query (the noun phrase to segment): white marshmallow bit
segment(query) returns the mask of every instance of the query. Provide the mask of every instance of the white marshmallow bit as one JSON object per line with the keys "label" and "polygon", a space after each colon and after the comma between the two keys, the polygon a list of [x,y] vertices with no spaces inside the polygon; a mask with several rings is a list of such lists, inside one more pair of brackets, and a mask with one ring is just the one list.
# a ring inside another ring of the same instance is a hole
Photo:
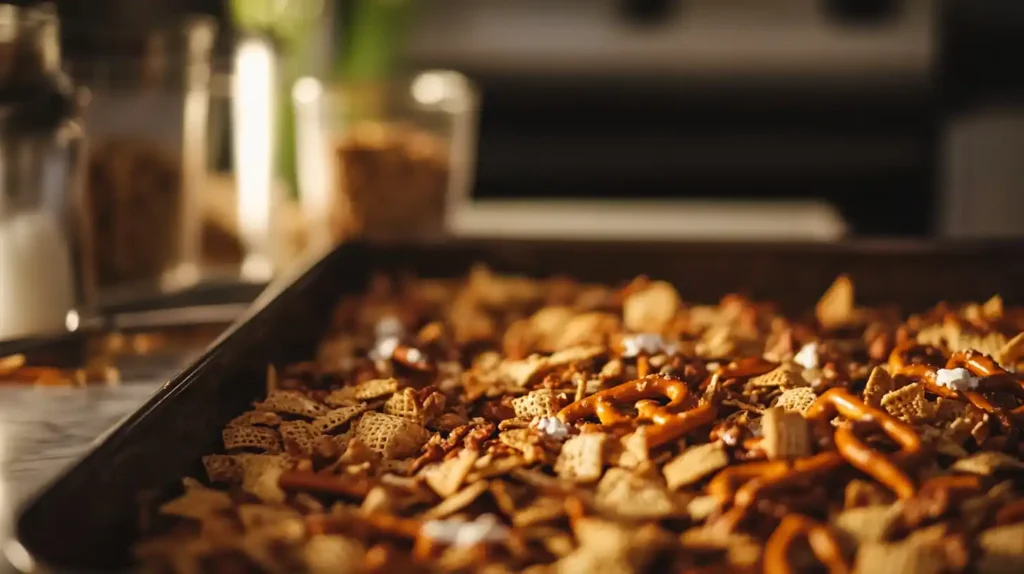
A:
{"label": "white marshmallow bit", "polygon": [[979,382],[978,378],[974,377],[967,369],[961,368],[955,368],[953,369],[939,369],[936,373],[936,384],[948,388],[961,392],[974,389],[978,387]]}
{"label": "white marshmallow bit", "polygon": [[483,514],[471,522],[455,520],[435,520],[427,521],[423,526],[423,535],[442,543],[460,547],[470,547],[482,543],[491,543],[504,541],[510,535],[507,527],[499,522],[493,514]]}
{"label": "white marshmallow bit", "polygon": [[818,344],[815,342],[811,342],[806,344],[797,352],[793,358],[794,362],[808,370],[816,369],[819,367],[818,350]]}
{"label": "white marshmallow bit", "polygon": [[371,352],[369,357],[373,360],[390,360],[393,356],[395,351],[399,345],[399,339],[396,337],[387,337],[377,341],[375,348]]}
{"label": "white marshmallow bit", "polygon": [[569,432],[568,426],[556,417],[546,416],[536,418],[532,421],[530,426],[538,430],[548,436],[557,440],[562,441],[568,438]]}
{"label": "white marshmallow bit", "polygon": [[639,333],[622,338],[623,349],[622,356],[628,358],[637,356],[641,354],[650,355],[654,355],[662,353],[670,355],[675,355],[678,351],[678,344],[666,342],[661,336],[655,333]]}

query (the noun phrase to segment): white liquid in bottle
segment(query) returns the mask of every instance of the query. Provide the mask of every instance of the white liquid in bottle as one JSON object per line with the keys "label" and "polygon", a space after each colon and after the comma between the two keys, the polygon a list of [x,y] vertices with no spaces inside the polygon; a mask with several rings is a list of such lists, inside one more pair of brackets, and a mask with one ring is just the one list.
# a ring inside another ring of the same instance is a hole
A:
{"label": "white liquid in bottle", "polygon": [[53,214],[44,212],[31,212],[0,219],[0,340],[17,338],[38,334],[58,332],[65,329],[67,313],[75,307],[71,258],[65,232]]}

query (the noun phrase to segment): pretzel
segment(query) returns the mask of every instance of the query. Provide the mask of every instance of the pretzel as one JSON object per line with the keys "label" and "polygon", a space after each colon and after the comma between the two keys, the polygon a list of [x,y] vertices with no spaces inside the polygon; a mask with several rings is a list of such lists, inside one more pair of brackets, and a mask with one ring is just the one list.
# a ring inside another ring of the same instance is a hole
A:
{"label": "pretzel", "polygon": [[789,553],[793,544],[802,536],[807,540],[815,557],[826,566],[830,574],[847,574],[851,569],[843,556],[841,548],[832,529],[825,525],[820,524],[803,515],[794,514],[785,517],[768,540],[764,552],[764,573],[769,574],[789,574],[799,571],[789,560]]}
{"label": "pretzel", "polygon": [[[964,368],[976,376],[985,378],[976,390],[963,391],[962,396],[976,407],[997,417],[1004,429],[1012,428],[1013,424],[1004,416],[1001,410],[990,402],[984,395],[983,391],[1000,390],[1011,393],[1020,399],[1024,399],[1024,383],[996,363],[991,357],[975,351],[968,350],[955,352],[945,364],[945,369]],[[897,347],[890,356],[889,363],[892,368],[893,374],[921,380],[929,392],[945,398],[954,399],[960,398],[961,393],[953,389],[941,386],[936,383],[937,367],[923,364],[906,364],[903,354],[914,348],[923,347],[918,345],[911,347]],[[1024,415],[1024,405],[1010,411],[1014,415]]]}
{"label": "pretzel", "polygon": [[[651,426],[646,434],[648,447],[653,448],[668,443],[698,428],[714,421],[718,409],[711,403],[685,410],[691,393],[685,383],[679,380],[660,376],[648,376],[601,391],[565,407],[556,416],[565,423],[572,423],[595,415],[604,425],[614,425],[632,422],[650,422]],[[633,403],[637,413],[635,417],[623,411],[619,406],[625,403]],[[658,397],[669,398],[669,403],[663,406],[652,400]]]}
{"label": "pretzel", "polygon": [[999,526],[1019,523],[1024,521],[1024,499],[1019,499],[1004,506],[997,512],[994,521],[995,525]]}
{"label": "pretzel", "polygon": [[738,359],[725,366],[720,367],[700,384],[700,390],[705,390],[710,384],[714,375],[724,382],[727,379],[759,376],[770,372],[779,366],[778,364],[764,359],[760,357],[748,357]]}
{"label": "pretzel", "polygon": [[838,468],[844,459],[836,452],[825,452],[820,454],[791,461],[779,459],[780,460],[754,462],[726,468],[719,472],[707,485],[707,492],[718,500],[720,504],[727,504],[731,502],[745,506],[753,502],[759,494],[771,489],[785,486]]}
{"label": "pretzel", "polygon": [[[1024,399],[1024,381],[1020,380],[997,364],[992,358],[982,353],[970,351],[958,351],[952,355],[946,365],[946,369],[959,368],[965,368],[977,377],[985,377],[986,390],[1002,390],[1013,394],[1020,399]],[[964,395],[971,403],[987,412],[994,413],[997,409],[982,395],[980,391],[965,391]],[[1024,405],[1010,411],[1015,415],[1024,414]]]}
{"label": "pretzel", "polygon": [[[904,461],[919,454],[922,448],[921,439],[911,427],[883,411],[867,405],[845,389],[833,388],[821,395],[808,409],[805,415],[809,420],[826,422],[837,414],[854,421],[876,425],[902,448],[894,457]],[[837,449],[851,465],[886,485],[901,499],[913,497],[915,493],[913,481],[890,458],[867,446],[855,433],[851,426],[842,426],[836,430],[834,438]]]}
{"label": "pretzel", "polygon": [[400,345],[395,348],[393,355],[393,359],[397,362],[411,369],[421,372],[432,372],[433,366],[427,357],[425,353],[416,348],[405,345]]}
{"label": "pretzel", "polygon": [[364,477],[350,477],[317,473],[308,471],[285,471],[278,479],[278,486],[283,490],[291,492],[309,492],[355,498],[365,497],[372,485],[370,480]]}

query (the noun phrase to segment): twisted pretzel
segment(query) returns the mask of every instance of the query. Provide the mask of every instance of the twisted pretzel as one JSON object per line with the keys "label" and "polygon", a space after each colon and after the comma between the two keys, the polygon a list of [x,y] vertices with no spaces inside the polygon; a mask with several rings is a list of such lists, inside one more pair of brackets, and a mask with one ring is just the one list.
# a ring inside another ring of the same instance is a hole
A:
{"label": "twisted pretzel", "polygon": [[848,574],[850,567],[845,560],[835,534],[828,526],[820,524],[805,516],[793,514],[784,518],[768,540],[764,552],[764,573],[769,574],[790,574],[798,571],[789,560],[789,552],[793,544],[801,537],[807,540],[815,557],[826,566],[830,574]]}
{"label": "twisted pretzel", "polygon": [[[963,391],[962,396],[976,407],[997,417],[1004,428],[1012,427],[1012,423],[1005,417],[1000,409],[994,405],[984,396],[984,392],[998,390],[1011,393],[1019,399],[1024,400],[1024,382],[998,365],[992,358],[982,353],[968,350],[955,352],[945,364],[945,369],[964,368],[976,376],[984,378],[977,390]],[[923,346],[913,345],[897,347],[890,356],[889,361],[894,376],[899,375],[920,380],[929,392],[945,398],[958,399],[961,393],[953,389],[938,385],[936,381],[937,366],[922,364],[906,364],[905,354]],[[1011,411],[1012,415],[1024,415],[1024,404]]]}
{"label": "twisted pretzel", "polygon": [[[564,422],[569,424],[595,415],[604,425],[614,425],[633,422],[651,422],[646,435],[648,447],[653,448],[675,440],[699,427],[712,423],[717,415],[717,408],[710,403],[687,410],[690,395],[688,387],[683,381],[660,376],[648,376],[601,391],[565,407],[556,416]],[[620,405],[632,403],[636,411],[635,416],[623,410]],[[653,399],[661,397],[669,398],[669,404],[661,405]]]}
{"label": "twisted pretzel", "polygon": [[707,485],[707,492],[716,498],[721,505],[731,502],[745,506],[751,504],[761,494],[825,473],[841,466],[843,459],[837,452],[826,452],[820,454],[791,461],[785,460],[760,461],[729,467],[719,472]]}
{"label": "twisted pretzel", "polygon": [[[885,412],[867,405],[848,391],[837,387],[825,392],[806,410],[805,417],[812,421],[827,422],[837,414],[854,421],[876,425],[902,448],[893,458],[904,461],[920,453],[922,446],[921,439],[911,427]],[[901,499],[912,498],[915,493],[914,482],[890,458],[867,446],[856,434],[851,426],[842,426],[835,431],[834,440],[838,451],[851,465],[886,485]]]}

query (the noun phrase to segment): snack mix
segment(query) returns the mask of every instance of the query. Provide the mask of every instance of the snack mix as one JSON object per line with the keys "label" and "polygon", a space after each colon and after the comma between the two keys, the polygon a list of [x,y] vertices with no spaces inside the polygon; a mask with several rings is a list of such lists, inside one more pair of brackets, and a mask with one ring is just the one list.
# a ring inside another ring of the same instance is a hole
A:
{"label": "snack mix", "polygon": [[862,573],[1019,572],[1024,566],[1023,384],[1015,371],[1024,364],[1024,310],[1005,307],[998,296],[982,304],[941,304],[917,316],[855,305],[853,282],[841,276],[804,319],[786,318],[769,305],[732,294],[711,306],[685,303],[671,284],[641,277],[618,289],[555,278],[541,281],[497,275],[478,267],[461,281],[377,279],[363,295],[342,300],[314,361],[268,368],[267,395],[223,428],[223,451],[203,458],[206,477],[184,479],[184,493],[161,506],[151,532],[134,548],[141,567],[156,572],[505,572],[611,574],[639,572],[799,572]]}

